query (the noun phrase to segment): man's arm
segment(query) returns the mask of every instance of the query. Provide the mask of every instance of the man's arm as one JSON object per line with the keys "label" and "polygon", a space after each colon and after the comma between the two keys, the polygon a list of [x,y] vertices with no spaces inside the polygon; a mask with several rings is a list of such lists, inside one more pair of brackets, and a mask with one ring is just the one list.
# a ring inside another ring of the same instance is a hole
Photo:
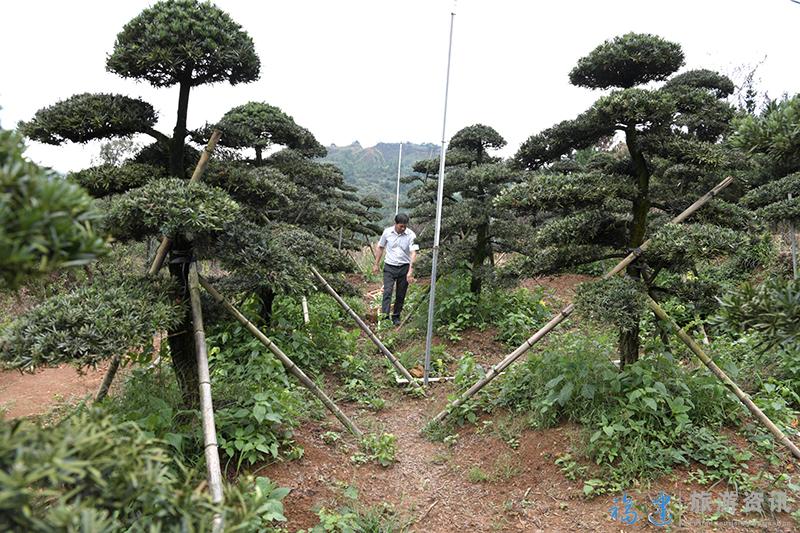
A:
{"label": "man's arm", "polygon": [[407,275],[407,282],[411,283],[414,279],[413,272],[413,265],[415,261],[417,253],[415,249],[412,248],[411,252],[410,253],[410,260],[409,269]]}
{"label": "man's arm", "polygon": [[384,251],[384,246],[381,244],[384,243],[384,235],[382,234],[377,244],[377,249],[375,253],[375,262],[372,270],[374,274],[378,273],[380,269],[380,264],[382,256]]}
{"label": "man's arm", "polygon": [[377,250],[375,254],[375,263],[373,266],[373,273],[377,274],[379,272],[381,259],[384,251],[384,248],[379,245],[377,245]]}

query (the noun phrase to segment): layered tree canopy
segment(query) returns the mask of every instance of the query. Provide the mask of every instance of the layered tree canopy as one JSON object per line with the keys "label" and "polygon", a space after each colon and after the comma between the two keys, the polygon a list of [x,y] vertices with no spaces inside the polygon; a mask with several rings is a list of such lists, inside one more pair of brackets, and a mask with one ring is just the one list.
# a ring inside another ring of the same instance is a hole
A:
{"label": "layered tree canopy", "polygon": [[147,133],[155,136],[160,134],[154,132],[153,127],[157,119],[157,114],[151,105],[139,99],[116,94],[96,94],[84,93],[74,96],[38,111],[30,121],[21,123],[18,128],[22,134],[34,140],[48,144],[59,145],[67,141],[83,143],[91,140],[126,136],[138,133]]}
{"label": "layered tree canopy", "polygon": [[258,79],[260,72],[260,61],[256,53],[253,41],[229,15],[209,2],[199,2],[195,0],[165,0],[146,9],[125,25],[117,37],[112,54],[108,57],[106,69],[125,78],[145,80],[157,87],[165,87],[185,83],[195,86],[209,83],[226,82],[233,85]]}
{"label": "layered tree canopy", "polygon": [[[747,115],[737,120],[737,130],[730,140],[734,147],[746,150],[751,158],[758,166],[760,172],[752,179],[754,188],[742,198],[742,203],[750,208],[757,209],[757,214],[772,224],[783,221],[792,221],[795,225],[800,223],[800,95],[770,103],[760,116]],[[792,200],[787,196],[793,194]]]}
{"label": "layered tree canopy", "polygon": [[[444,268],[451,270],[467,270],[471,277],[471,290],[475,295],[481,292],[483,281],[492,277],[495,251],[502,250],[505,226],[496,224],[497,220],[506,216],[494,205],[494,199],[510,184],[519,180],[521,173],[513,170],[487,151],[504,147],[506,142],[498,132],[489,126],[477,124],[459,130],[451,139],[445,162],[446,173],[441,234],[442,252],[441,258]],[[416,182],[417,186],[409,191],[409,205],[413,206],[411,213],[413,223],[423,225],[418,239],[423,246],[431,246],[433,241],[435,208],[439,159],[418,161],[413,168],[418,175],[405,178],[405,182]],[[421,267],[424,271],[428,264],[423,260]]]}
{"label": "layered tree canopy", "polygon": [[[215,127],[225,132],[221,140],[222,145],[234,148],[253,148],[256,152],[255,164],[259,165],[263,163],[262,152],[272,146],[281,146],[299,151],[308,156],[323,157],[327,152],[309,130],[298,125],[293,118],[277,107],[261,102],[251,102],[233,108],[225,114]],[[200,138],[207,138],[208,127],[199,132]]]}
{"label": "layered tree canopy", "polygon": [[[533,273],[555,272],[608,258],[621,258],[640,245],[659,228],[730,173],[748,167],[740,154],[719,142],[732,131],[733,108],[724,99],[732,93],[733,83],[722,75],[706,70],[691,71],[672,76],[685,60],[679,45],[648,34],[627,34],[601,45],[580,61],[569,77],[574,84],[594,88],[616,88],[609,94],[598,99],[592,107],[574,119],[565,121],[527,139],[513,158],[516,166],[539,172],[503,197],[499,203],[513,208],[537,229],[531,232],[520,232],[514,246],[530,258],[524,270]],[[719,198],[683,225],[664,228],[670,234],[628,269],[629,276],[654,297],[667,292],[689,297],[704,313],[716,306],[708,277],[694,275],[690,278],[660,277],[661,272],[695,270],[699,259],[731,255],[748,247],[744,231],[753,223],[746,211]],[[634,361],[638,355],[638,320],[636,312],[620,325],[623,361]],[[682,253],[670,253],[669,243],[687,243],[704,235],[716,235],[714,246],[695,246]],[[605,298],[592,297],[588,301],[609,303],[621,300],[606,291]],[[644,83],[667,80],[662,86],[654,88],[636,87]],[[621,143],[608,142],[616,136],[623,138]]]}

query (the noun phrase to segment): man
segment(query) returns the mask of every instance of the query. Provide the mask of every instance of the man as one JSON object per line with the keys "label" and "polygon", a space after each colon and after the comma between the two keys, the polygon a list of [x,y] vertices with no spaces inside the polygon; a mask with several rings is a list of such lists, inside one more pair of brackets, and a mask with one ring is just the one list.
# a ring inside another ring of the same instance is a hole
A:
{"label": "man", "polygon": [[413,282],[413,264],[416,258],[416,253],[419,248],[414,242],[416,235],[408,226],[409,217],[405,214],[400,213],[395,216],[395,224],[385,229],[380,238],[373,273],[377,274],[380,267],[380,262],[385,250],[385,257],[383,273],[383,287],[382,314],[387,321],[390,316],[390,311],[392,294],[395,283],[397,286],[396,295],[393,312],[391,319],[394,325],[398,325],[400,321],[400,315],[409,283]]}

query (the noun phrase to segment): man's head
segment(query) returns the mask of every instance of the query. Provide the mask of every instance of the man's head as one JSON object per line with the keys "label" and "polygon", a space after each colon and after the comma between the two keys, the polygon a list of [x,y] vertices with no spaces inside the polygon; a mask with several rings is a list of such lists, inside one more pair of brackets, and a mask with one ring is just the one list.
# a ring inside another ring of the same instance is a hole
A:
{"label": "man's head", "polygon": [[403,213],[398,213],[395,217],[395,231],[398,233],[402,233],[406,230],[409,220],[409,216]]}

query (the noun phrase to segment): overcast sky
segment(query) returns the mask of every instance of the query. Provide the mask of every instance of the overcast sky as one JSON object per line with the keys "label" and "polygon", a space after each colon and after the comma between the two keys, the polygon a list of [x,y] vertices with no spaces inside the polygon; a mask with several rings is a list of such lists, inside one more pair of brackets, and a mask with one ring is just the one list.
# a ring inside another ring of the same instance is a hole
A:
{"label": "overcast sky", "polygon": [[[232,107],[253,100],[278,106],[314,133],[321,143],[344,145],[359,140],[364,147],[380,142],[439,142],[441,138],[450,11],[456,9],[446,138],[465,126],[479,122],[495,127],[509,142],[502,155],[511,155],[528,136],[585,110],[601,93],[568,85],[568,74],[578,59],[605,40],[630,31],[654,33],[682,44],[689,68],[713,68],[729,75],[761,63],[757,71],[758,88],[774,97],[800,90],[798,58],[800,6],[788,0],[553,0],[549,1],[495,0],[392,0],[305,0],[277,1],[219,0],[215,3],[230,14],[253,38],[262,64],[260,80],[251,84],[202,86],[192,90],[188,118],[190,129],[215,120]],[[159,111],[158,129],[171,135],[177,106],[177,88],[155,89],[146,84],[122,79],[105,71],[105,61],[122,26],[153,1],[61,0],[30,0],[4,3],[0,29],[0,125],[7,128],[29,118],[40,108],[80,92],[107,92],[142,97]],[[99,150],[98,142],[57,148],[30,142],[28,157],[64,172],[86,167]]]}

